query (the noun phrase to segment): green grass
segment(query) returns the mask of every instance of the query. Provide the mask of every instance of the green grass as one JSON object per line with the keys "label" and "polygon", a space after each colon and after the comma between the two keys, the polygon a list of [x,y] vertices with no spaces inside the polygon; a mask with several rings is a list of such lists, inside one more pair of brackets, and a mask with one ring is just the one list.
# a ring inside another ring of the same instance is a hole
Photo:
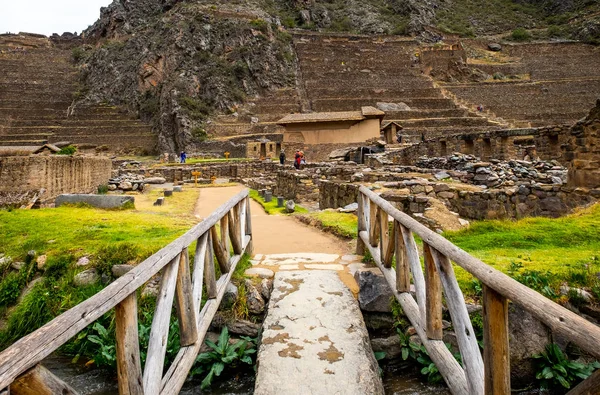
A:
{"label": "green grass", "polygon": [[308,214],[309,218],[317,222],[317,226],[338,236],[345,238],[356,239],[357,237],[357,232],[358,220],[356,215],[349,213],[343,213],[335,211],[321,211]]}
{"label": "green grass", "polygon": [[[565,217],[556,219],[542,218],[528,218],[517,221],[487,221],[473,222],[468,229],[457,232],[447,232],[443,235],[455,244],[491,266],[506,273],[515,265],[522,265],[521,273],[550,274],[552,283],[555,287],[564,281],[581,286],[595,286],[589,282],[600,269],[600,203]],[[457,268],[457,276],[464,290],[472,287],[472,277],[462,269]]]}
{"label": "green grass", "polygon": [[[277,207],[277,199],[274,195],[272,201],[267,203],[259,196],[258,191],[254,190],[250,190],[249,196],[254,200],[260,204],[269,215],[280,215],[278,214],[288,215],[285,212],[285,207]],[[304,213],[308,213],[308,210],[296,204],[294,213],[302,214]]]}

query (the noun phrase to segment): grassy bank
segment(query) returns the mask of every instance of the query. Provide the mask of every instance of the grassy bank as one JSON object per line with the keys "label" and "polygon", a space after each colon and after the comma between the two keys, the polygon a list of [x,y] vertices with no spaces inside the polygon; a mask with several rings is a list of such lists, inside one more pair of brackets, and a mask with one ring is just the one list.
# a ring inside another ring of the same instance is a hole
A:
{"label": "grassy bank", "polygon": [[[263,198],[260,197],[258,191],[254,190],[250,190],[249,195],[252,199],[259,203],[269,215],[274,215],[287,214],[285,211],[285,207],[277,207],[277,199],[274,195],[270,202],[265,202]],[[296,204],[294,213],[298,213],[300,214],[309,212],[306,209]]]}
{"label": "grassy bank", "polygon": [[[474,222],[468,229],[457,232],[447,232],[443,235],[452,242],[488,264],[516,278],[534,288],[541,290],[546,286],[551,287],[543,292],[552,296],[550,289],[555,293],[562,282],[567,282],[572,286],[582,286],[592,288],[600,297],[598,279],[595,274],[600,270],[600,203],[589,208],[580,210],[571,215],[559,219],[539,218],[528,218],[517,221],[486,221]],[[476,292],[476,285],[468,273],[458,268],[457,275],[463,288]]]}

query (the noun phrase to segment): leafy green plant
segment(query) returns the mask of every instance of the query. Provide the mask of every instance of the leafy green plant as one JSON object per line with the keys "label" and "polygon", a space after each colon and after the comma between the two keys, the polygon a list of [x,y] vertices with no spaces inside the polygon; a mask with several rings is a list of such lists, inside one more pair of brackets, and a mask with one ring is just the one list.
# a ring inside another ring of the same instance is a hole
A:
{"label": "leafy green plant", "polygon": [[57,152],[58,155],[74,155],[77,150],[77,148],[75,146],[71,145],[64,147]]}
{"label": "leafy green plant", "polygon": [[227,327],[223,327],[222,331],[216,344],[206,339],[205,343],[213,350],[209,352],[200,354],[195,361],[199,366],[192,370],[191,375],[203,374],[207,369],[208,372],[201,384],[201,388],[204,389],[210,386],[215,376],[220,376],[227,365],[235,365],[240,362],[252,365],[253,361],[251,355],[256,352],[254,343],[247,338],[240,340],[233,344],[229,344],[229,336]]}
{"label": "leafy green plant", "polygon": [[97,191],[98,194],[107,194],[109,190],[108,187],[108,185],[104,184],[98,186]]}
{"label": "leafy green plant", "polygon": [[417,355],[413,345],[412,347],[411,344],[416,345],[415,343],[411,343],[410,336],[405,333],[401,328],[397,328],[397,332],[400,338],[401,356],[404,361],[408,360],[410,358],[416,361]]}
{"label": "leafy green plant", "polygon": [[114,332],[112,334],[99,322],[95,322],[92,327],[92,330],[96,333],[87,335],[87,340],[98,346],[92,360],[97,366],[106,366],[114,368],[116,367],[116,349]]}
{"label": "leafy green plant", "polygon": [[596,361],[590,364],[586,364],[570,361],[568,358],[555,343],[549,343],[542,353],[533,356],[537,367],[536,377],[540,382],[541,389],[549,389],[559,385],[567,389],[571,388],[576,383],[589,377],[595,369],[600,368],[600,364]]}

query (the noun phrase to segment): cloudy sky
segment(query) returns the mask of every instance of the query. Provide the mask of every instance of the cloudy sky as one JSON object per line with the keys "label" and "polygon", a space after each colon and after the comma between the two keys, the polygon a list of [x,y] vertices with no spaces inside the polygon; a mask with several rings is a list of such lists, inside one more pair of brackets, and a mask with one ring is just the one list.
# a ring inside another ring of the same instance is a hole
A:
{"label": "cloudy sky", "polygon": [[0,33],[10,32],[15,33],[20,32],[29,32],[50,35],[54,33],[75,32],[79,33],[97,20],[100,14],[100,8],[109,5],[113,0],[0,0]]}

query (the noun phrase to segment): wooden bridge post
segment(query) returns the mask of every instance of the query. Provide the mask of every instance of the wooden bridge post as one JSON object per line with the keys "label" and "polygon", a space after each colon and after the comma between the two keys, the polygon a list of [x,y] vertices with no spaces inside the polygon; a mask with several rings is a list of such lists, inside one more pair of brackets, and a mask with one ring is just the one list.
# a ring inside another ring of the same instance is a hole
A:
{"label": "wooden bridge post", "polygon": [[180,342],[181,346],[188,346],[194,344],[198,338],[195,305],[193,298],[192,286],[190,274],[188,250],[186,246],[182,252],[180,257],[176,285],[176,299],[177,315],[179,323]]}
{"label": "wooden bridge post", "polygon": [[204,260],[204,278],[206,286],[206,293],[208,299],[213,299],[217,297],[217,290],[213,248],[214,242],[210,239],[212,239],[212,227],[211,232],[208,236],[206,252],[206,256]]}
{"label": "wooden bridge post", "polygon": [[373,202],[369,200],[369,217],[368,221],[369,227],[369,242],[372,247],[377,247],[379,243],[379,235],[377,231],[378,225],[378,211],[379,213],[378,206]]}
{"label": "wooden bridge post", "polygon": [[[365,203],[365,199],[364,195],[360,192],[358,192],[357,199],[358,207],[357,211],[358,223],[358,227],[357,232],[359,235],[361,231],[366,231],[367,229],[365,215],[365,209],[364,205]],[[365,244],[362,240],[360,236],[358,236],[357,241],[356,254],[363,256],[366,250]]]}
{"label": "wooden bridge post", "polygon": [[508,323],[508,300],[488,286],[483,285],[483,310],[484,332],[484,361],[485,395],[501,395],[510,394],[511,389],[510,384],[510,357]]}
{"label": "wooden bridge post", "polygon": [[116,343],[117,363],[119,395],[144,395],[139,343],[138,326],[137,296],[135,292],[131,294],[115,307],[116,327]]}
{"label": "wooden bridge post", "polygon": [[253,244],[252,235],[251,212],[251,207],[250,203],[251,201],[249,197],[246,197],[246,211],[245,232],[244,232],[246,236],[250,236],[250,240],[246,247],[246,252],[250,255],[254,254],[253,253]]}
{"label": "wooden bridge post", "polygon": [[57,377],[51,372],[42,366],[38,364],[26,372],[11,384],[9,391],[10,394],[15,395],[52,395],[56,394],[67,395],[77,395],[78,393],[72,388]]}
{"label": "wooden bridge post", "polygon": [[380,255],[383,265],[387,268],[391,268],[395,246],[395,243],[392,242],[394,235],[394,229],[392,226],[392,232],[390,235],[390,228],[388,220],[388,214],[380,208],[378,210],[378,214],[380,233]]}
{"label": "wooden bridge post", "polygon": [[401,293],[410,292],[410,276],[407,252],[400,227],[401,225],[396,219],[394,222],[394,237],[395,245],[396,267],[396,290]]}
{"label": "wooden bridge post", "polygon": [[436,340],[443,340],[442,315],[442,290],[441,281],[432,256],[430,246],[426,243],[423,244],[424,253],[426,292],[426,332],[429,339]]}

